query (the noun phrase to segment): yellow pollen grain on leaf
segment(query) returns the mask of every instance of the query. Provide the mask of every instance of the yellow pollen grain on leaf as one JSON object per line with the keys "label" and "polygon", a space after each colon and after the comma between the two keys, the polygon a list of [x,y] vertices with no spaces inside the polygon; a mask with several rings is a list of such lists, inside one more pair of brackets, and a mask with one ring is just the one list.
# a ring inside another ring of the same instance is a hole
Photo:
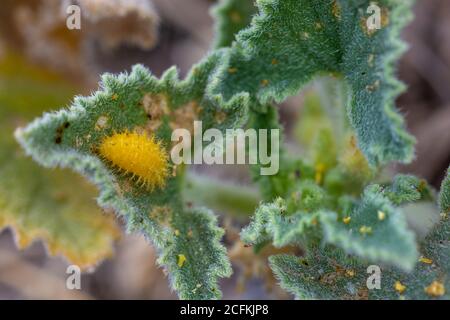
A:
{"label": "yellow pollen grain on leaf", "polygon": [[345,271],[346,275],[349,277],[354,277],[355,275],[355,271],[350,269],[349,269]]}
{"label": "yellow pollen grain on leaf", "polygon": [[235,74],[238,70],[238,69],[234,67],[230,67],[229,69],[228,67],[228,73],[233,74]]}
{"label": "yellow pollen grain on leaf", "polygon": [[385,220],[386,216],[385,212],[381,211],[379,211],[377,212],[378,218],[378,220],[382,221]]}
{"label": "yellow pollen grain on leaf", "polygon": [[445,293],[445,288],[444,284],[438,281],[433,281],[429,286],[425,288],[425,292],[429,295],[433,297],[439,297],[444,295]]}
{"label": "yellow pollen grain on leaf", "polygon": [[342,221],[343,221],[344,224],[349,224],[351,220],[351,217],[349,216],[345,217],[344,217]]}
{"label": "yellow pollen grain on leaf", "polygon": [[261,85],[265,87],[269,84],[269,80],[265,79],[264,78],[261,82]]}
{"label": "yellow pollen grain on leaf", "polygon": [[341,18],[341,8],[337,1],[338,0],[334,0],[332,6],[332,13],[334,17],[338,20],[342,19]]}
{"label": "yellow pollen grain on leaf", "polygon": [[273,60],[272,58],[271,64],[273,65],[277,65],[278,64],[278,60],[274,58]]}
{"label": "yellow pollen grain on leaf", "polygon": [[427,264],[432,264],[433,262],[434,261],[430,259],[422,256],[422,257],[419,258],[419,262],[421,262]]}
{"label": "yellow pollen grain on leaf", "polygon": [[175,231],[174,230],[175,236],[179,236],[180,235],[180,231],[177,229]]}
{"label": "yellow pollen grain on leaf", "polygon": [[372,228],[364,225],[365,226],[361,226],[359,230],[360,233],[364,235],[367,234],[371,234],[372,232]]}
{"label": "yellow pollen grain on leaf", "polygon": [[179,254],[178,257],[177,264],[180,268],[183,267],[183,266],[185,263],[187,259],[186,258],[184,254]]}
{"label": "yellow pollen grain on leaf", "polygon": [[399,293],[401,294],[406,290],[406,286],[401,283],[400,281],[396,281],[394,285],[394,289]]}
{"label": "yellow pollen grain on leaf", "polygon": [[119,97],[118,94],[114,93],[111,97],[112,100],[114,101],[118,100]]}
{"label": "yellow pollen grain on leaf", "polygon": [[169,159],[166,151],[163,147],[160,142],[156,140],[153,136],[128,131],[114,134],[103,139],[98,149],[101,156],[125,173],[137,178],[137,181],[151,190],[164,187],[169,174]]}
{"label": "yellow pollen grain on leaf", "polygon": [[231,11],[233,12],[230,12],[230,19],[231,19],[233,23],[240,23],[242,21],[242,17],[239,12],[235,11]]}

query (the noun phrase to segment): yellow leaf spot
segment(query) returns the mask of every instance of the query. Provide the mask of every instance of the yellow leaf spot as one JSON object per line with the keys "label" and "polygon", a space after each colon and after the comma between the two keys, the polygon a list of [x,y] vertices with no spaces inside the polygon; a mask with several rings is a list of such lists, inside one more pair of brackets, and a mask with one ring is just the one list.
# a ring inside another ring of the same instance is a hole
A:
{"label": "yellow leaf spot", "polygon": [[400,281],[396,281],[394,285],[394,289],[399,293],[401,294],[406,290],[406,286],[403,285]]}
{"label": "yellow leaf spot", "polygon": [[444,295],[445,293],[445,289],[444,284],[438,281],[433,281],[429,286],[425,288],[425,292],[429,295],[433,297],[439,297]]}
{"label": "yellow leaf spot", "polygon": [[278,60],[276,59],[272,59],[271,65],[272,64],[273,65],[277,65],[278,64]]}
{"label": "yellow leaf spot", "polygon": [[382,221],[385,220],[386,216],[386,214],[382,211],[378,211],[378,220]]}
{"label": "yellow leaf spot", "polygon": [[178,261],[177,263],[180,268],[183,267],[184,263],[185,265],[186,259],[186,258],[184,254],[179,254],[178,257]]}
{"label": "yellow leaf spot", "polygon": [[233,12],[230,12],[230,18],[233,22],[234,23],[240,23],[242,20],[242,18],[239,12],[235,11],[231,11]]}
{"label": "yellow leaf spot", "polygon": [[144,134],[125,132],[106,137],[99,146],[99,152],[101,156],[126,173],[138,178],[137,182],[141,183],[151,190],[157,187],[162,188],[165,184],[169,174],[168,165],[168,156],[165,150],[162,146],[160,142],[156,141],[154,137]]}
{"label": "yellow leaf spot", "polygon": [[359,230],[360,233],[364,235],[367,234],[371,234],[372,232],[372,228],[364,225],[365,226],[361,226]]}
{"label": "yellow leaf spot", "polygon": [[350,269],[347,269],[349,270],[345,270],[347,271],[345,272],[348,277],[354,277],[355,273],[355,271]]}
{"label": "yellow leaf spot", "polygon": [[349,216],[343,218],[343,223],[345,224],[349,224],[351,220],[351,217]]}
{"label": "yellow leaf spot", "polygon": [[427,264],[432,264],[433,262],[434,261],[430,259],[425,257],[420,257],[419,262],[421,262]]}
{"label": "yellow leaf spot", "polygon": [[118,94],[114,93],[111,97],[112,100],[114,101],[118,100],[119,97]]}
{"label": "yellow leaf spot", "polygon": [[180,232],[177,228],[174,233],[175,233],[176,236],[179,236],[180,234]]}

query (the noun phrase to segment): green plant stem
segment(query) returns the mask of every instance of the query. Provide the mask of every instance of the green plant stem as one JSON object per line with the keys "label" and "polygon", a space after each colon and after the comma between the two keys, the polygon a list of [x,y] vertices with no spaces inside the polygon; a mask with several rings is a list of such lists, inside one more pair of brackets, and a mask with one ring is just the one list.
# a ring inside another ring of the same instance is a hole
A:
{"label": "green plant stem", "polygon": [[225,213],[239,219],[246,220],[253,214],[261,199],[257,191],[251,187],[241,186],[204,176],[200,176],[189,172],[186,176],[186,185],[183,192],[184,199],[196,206],[206,206],[218,212]]}

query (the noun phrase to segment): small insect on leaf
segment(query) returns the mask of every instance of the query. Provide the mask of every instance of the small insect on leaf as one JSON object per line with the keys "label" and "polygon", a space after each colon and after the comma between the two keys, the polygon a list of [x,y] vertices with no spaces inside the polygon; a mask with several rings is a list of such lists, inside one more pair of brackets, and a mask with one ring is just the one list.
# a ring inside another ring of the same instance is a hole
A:
{"label": "small insect on leaf", "polygon": [[124,172],[138,178],[136,182],[141,183],[151,190],[164,187],[167,178],[169,174],[169,165],[167,152],[163,147],[160,142],[153,137],[146,134],[123,132],[104,138],[99,148],[99,152],[102,157]]}

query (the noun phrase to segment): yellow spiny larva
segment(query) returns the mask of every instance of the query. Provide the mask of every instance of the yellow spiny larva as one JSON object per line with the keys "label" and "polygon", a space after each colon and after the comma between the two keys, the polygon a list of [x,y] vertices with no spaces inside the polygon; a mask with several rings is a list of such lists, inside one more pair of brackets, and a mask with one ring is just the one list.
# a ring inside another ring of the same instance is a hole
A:
{"label": "yellow spiny larva", "polygon": [[143,133],[131,132],[126,131],[122,133],[116,133],[103,139],[98,149],[101,156],[125,173],[137,178],[137,182],[141,183],[151,190],[164,187],[169,174],[169,164],[167,152],[163,147],[160,142],[156,140],[153,136]]}

